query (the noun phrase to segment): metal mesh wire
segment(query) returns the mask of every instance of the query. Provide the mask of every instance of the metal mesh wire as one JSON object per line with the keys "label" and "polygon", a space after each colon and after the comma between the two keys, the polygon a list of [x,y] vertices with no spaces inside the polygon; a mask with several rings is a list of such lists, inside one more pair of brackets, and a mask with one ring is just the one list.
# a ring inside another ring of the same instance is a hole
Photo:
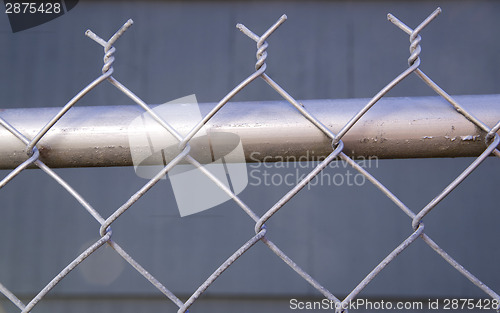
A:
{"label": "metal mesh wire", "polygon": [[[280,258],[299,275],[326,298],[334,302],[338,311],[348,311],[344,308],[393,260],[403,251],[418,240],[422,240],[453,267],[495,301],[500,301],[500,296],[477,278],[453,258],[425,233],[422,219],[488,157],[493,154],[500,157],[500,151],[496,149],[500,141],[500,137],[496,134],[500,127],[500,121],[491,128],[469,113],[420,69],[420,32],[442,11],[438,8],[413,30],[392,15],[388,15],[388,20],[410,36],[410,55],[407,68],[382,89],[336,134],[334,133],[297,101],[266,73],[267,39],[286,19],[285,14],[261,36],[254,33],[242,24],[237,25],[238,29],[257,43],[257,49],[255,71],[232,90],[184,137],[160,117],[141,99],[112,76],[115,49],[112,44],[133,24],[132,20],[127,21],[109,40],[104,40],[89,30],[86,35],[105,48],[104,64],[101,75],[78,93],[32,139],[27,138],[5,120],[0,117],[0,124],[26,145],[29,158],[8,174],[0,183],[0,190],[30,165],[34,164],[56,181],[92,215],[100,225],[100,238],[72,261],[39,292],[32,300],[25,304],[16,295],[0,283],[0,291],[23,312],[29,312],[62,280],[85,259],[104,245],[108,245],[179,308],[178,312],[185,312],[213,283],[218,277],[257,243],[261,242]],[[361,174],[403,211],[411,220],[411,231],[408,237],[382,260],[344,299],[340,299],[301,268],[274,243],[266,237],[266,222],[307,185],[331,162],[338,158],[342,159]],[[182,160],[186,161],[200,170],[232,199],[255,223],[255,234],[212,273],[185,302],[180,299],[129,255],[122,247],[112,240],[112,224],[174,167]],[[373,176],[343,152],[342,137],[357,123],[359,119],[395,86],[412,73],[416,75],[468,120],[484,132],[487,145],[482,154],[478,157],[445,188],[419,212],[414,212]],[[111,215],[105,218],[62,178],[40,160],[37,144],[59,119],[87,93],[106,80],[131,99],[174,136],[179,141],[180,153]],[[331,140],[333,151],[263,215],[259,216],[223,183],[219,180],[190,155],[190,147],[189,142],[218,111],[241,90],[258,78],[262,79]]]}

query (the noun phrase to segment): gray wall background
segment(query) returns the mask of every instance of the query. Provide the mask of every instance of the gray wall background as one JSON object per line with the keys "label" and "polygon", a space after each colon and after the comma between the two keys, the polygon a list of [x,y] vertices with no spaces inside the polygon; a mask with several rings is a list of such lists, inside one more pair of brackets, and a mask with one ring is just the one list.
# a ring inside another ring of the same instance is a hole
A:
{"label": "gray wall background", "polygon": [[[12,35],[6,15],[0,13],[0,108],[61,106],[102,71],[102,48],[83,35],[87,28],[108,39],[129,17],[136,23],[116,44],[115,77],[149,103],[162,103],[194,93],[200,102],[217,101],[254,70],[256,44],[234,28],[237,22],[243,23],[260,35],[284,12],[289,19],[269,40],[268,73],[297,99],[346,98],[371,97],[407,66],[409,37],[386,20],[388,11],[414,27],[440,4],[444,12],[422,32],[422,69],[451,94],[499,94],[500,46],[496,37],[500,24],[500,2],[494,1],[381,1],[255,2],[83,1],[65,16],[35,28]],[[393,204],[368,183],[361,187],[318,186],[301,192],[268,223],[269,237],[303,268],[340,298],[352,290],[386,255],[411,233],[411,221]],[[223,261],[253,235],[253,222],[231,201],[195,216],[179,217],[169,182],[164,180],[113,224],[113,236],[132,256],[177,295],[187,298]],[[85,210],[48,176],[37,170],[27,170],[0,191],[0,281],[18,295],[29,299],[98,237],[98,225]],[[489,159],[425,219],[426,232],[451,255],[498,293],[500,289],[499,261],[500,251],[496,193],[500,170],[496,159]],[[66,277],[33,312],[175,312],[177,308],[106,246]],[[213,284],[190,312],[288,312],[288,298],[320,299],[320,295],[262,244],[257,244]],[[404,252],[358,296],[375,299],[423,299],[443,297],[480,297],[484,295],[422,242],[417,242]],[[422,159],[414,160],[384,160],[370,166],[369,170],[415,212],[421,209],[473,160],[469,159]],[[62,169],[56,170],[104,216],[108,216],[146,182],[135,175],[132,168],[94,168],[90,169]],[[283,186],[249,186],[240,197],[261,215],[290,188]],[[100,85],[77,105],[132,105],[131,101],[109,84]],[[392,90],[388,96],[422,96],[435,94],[413,76]],[[259,80],[241,92],[234,100],[272,100],[280,97]],[[0,312],[16,312],[13,304],[0,300]],[[287,170],[269,169],[273,174],[296,170],[292,164]],[[0,170],[1,178],[9,172]]]}

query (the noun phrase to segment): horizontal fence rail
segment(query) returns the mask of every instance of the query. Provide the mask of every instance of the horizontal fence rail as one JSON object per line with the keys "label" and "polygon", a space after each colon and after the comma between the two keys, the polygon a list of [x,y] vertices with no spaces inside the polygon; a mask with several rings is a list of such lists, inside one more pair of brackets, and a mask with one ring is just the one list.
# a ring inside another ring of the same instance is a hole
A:
{"label": "horizontal fence rail", "polygon": [[[384,98],[361,118],[343,138],[344,150],[350,157],[405,158],[464,157],[480,156],[486,146],[484,140],[486,133],[467,120],[440,97],[417,97],[413,98]],[[229,104],[204,126],[205,133],[230,133],[238,136],[244,149],[246,162],[301,161],[311,161],[326,157],[332,150],[331,142],[311,123],[284,101],[263,102],[238,102]],[[41,160],[50,167],[133,166],[129,136],[132,121],[144,112],[137,106],[98,106],[92,107],[74,107],[37,143]],[[334,133],[338,132],[370,99],[340,99],[336,100],[311,100],[299,101],[305,108],[324,123]],[[0,111],[0,117],[6,120],[26,137],[31,138],[57,113],[58,108],[38,108],[34,109],[12,109]],[[476,95],[472,96],[458,96],[454,98],[488,126],[500,120],[500,95]],[[0,128],[0,169],[12,169],[27,159],[26,147],[5,128]],[[182,107],[173,106],[169,112],[175,129],[181,129],[197,123],[196,116],[183,114]],[[153,137],[161,136],[165,131],[158,123],[149,123],[139,130]],[[167,163],[179,153],[174,149],[165,149]],[[166,136],[165,147],[178,145],[178,141],[173,137]],[[201,112],[208,112],[214,103],[199,104]],[[201,153],[197,160],[204,164],[213,161]],[[191,150],[201,149],[202,142],[192,141]],[[145,140],[143,146],[133,146],[139,150],[150,150]],[[240,161],[227,157],[226,162]]]}

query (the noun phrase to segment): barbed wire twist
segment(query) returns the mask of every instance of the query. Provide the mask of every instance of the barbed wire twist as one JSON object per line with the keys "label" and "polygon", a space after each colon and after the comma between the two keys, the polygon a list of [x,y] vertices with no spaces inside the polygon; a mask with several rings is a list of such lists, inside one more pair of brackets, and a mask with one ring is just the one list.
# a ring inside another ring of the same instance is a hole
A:
{"label": "barbed wire twist", "polygon": [[[268,46],[267,39],[287,19],[286,15],[281,16],[263,35],[259,36],[242,24],[237,24],[237,28],[257,44],[255,71],[230,91],[184,137],[160,117],[141,99],[112,76],[115,49],[113,45],[134,22],[130,19],[107,41],[89,30],[85,34],[104,48],[102,74],[78,93],[30,140],[0,116],[0,124],[25,145],[28,158],[0,181],[0,189],[33,163],[61,185],[100,225],[99,232],[100,238],[77,257],[59,273],[26,305],[1,283],[0,292],[23,312],[28,312],[70,272],[89,256],[106,243],[146,279],[178,307],[178,312],[187,312],[189,308],[212,284],[220,275],[259,241],[264,244],[308,283],[326,298],[335,302],[337,312],[347,312],[345,308],[386,266],[415,241],[420,238],[452,266],[490,297],[500,302],[500,296],[483,283],[449,255],[424,232],[423,218],[442,200],[447,196],[492,153],[500,157],[500,151],[496,149],[500,142],[497,132],[500,128],[500,121],[490,128],[464,109],[450,96],[420,70],[421,37],[420,32],[442,12],[439,7],[413,30],[390,13],[388,19],[410,36],[410,55],[407,68],[381,90],[335,134],[278,84],[265,73]],[[265,223],[308,184],[331,162],[339,157],[366,178],[411,219],[411,234],[382,260],[342,301],[318,282],[290,258],[275,244],[269,239]],[[182,160],[187,161],[201,171],[220,188],[255,222],[254,235],[222,263],[193,293],[184,303],[129,255],[124,249],[111,239],[112,235],[111,225],[173,168]],[[415,73],[431,88],[451,104],[455,110],[477,126],[484,132],[484,140],[487,146],[483,153],[421,210],[415,213],[394,195],[390,190],[343,152],[342,137],[390,90],[411,74]],[[179,154],[121,206],[105,219],[61,177],[39,160],[40,154],[36,145],[58,120],[86,94],[106,79],[109,82],[147,112],[151,117],[178,140]],[[260,217],[248,206],[228,187],[190,155],[189,142],[218,111],[241,90],[259,77],[263,80],[324,134],[332,143],[332,152],[297,184]]]}

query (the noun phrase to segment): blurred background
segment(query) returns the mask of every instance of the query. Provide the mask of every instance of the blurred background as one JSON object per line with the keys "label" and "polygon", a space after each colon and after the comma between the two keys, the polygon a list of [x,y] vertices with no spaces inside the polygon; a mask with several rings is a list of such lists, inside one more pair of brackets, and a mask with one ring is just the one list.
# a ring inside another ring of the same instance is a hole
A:
{"label": "blurred background", "polygon": [[[241,22],[260,35],[284,13],[289,19],[269,38],[267,73],[297,99],[334,99],[371,97],[407,67],[409,36],[386,20],[389,11],[413,28],[440,5],[444,12],[422,32],[421,69],[451,95],[500,93],[500,44],[496,35],[500,25],[500,1],[87,1],[83,0],[72,10],[51,22],[13,34],[6,14],[0,13],[0,108],[60,107],[101,73],[103,48],[83,35],[88,28],[107,40],[129,17],[136,23],[116,43],[114,76],[149,104],[159,104],[195,93],[199,102],[216,102],[254,70],[256,45],[234,27]],[[314,278],[342,299],[389,253],[412,233],[411,220],[368,182],[360,186],[316,186],[304,189],[268,222],[268,237]],[[183,301],[228,257],[254,234],[254,222],[231,201],[204,212],[181,218],[168,180],[159,183],[113,224],[113,239]],[[0,282],[24,300],[31,299],[66,265],[99,238],[97,222],[53,180],[39,170],[26,170],[0,191]],[[500,250],[496,191],[500,180],[498,160],[490,158],[424,219],[427,234],[465,267],[495,291],[500,291]],[[39,303],[32,312],[176,312],[176,307],[107,246],[90,256]],[[264,244],[258,243],[222,275],[191,308],[189,312],[290,312],[289,299],[322,300],[322,296],[270,251]],[[423,300],[442,298],[482,298],[487,297],[425,244],[418,240],[393,261],[358,297],[391,300]],[[366,168],[414,211],[419,211],[474,160],[467,158],[452,159],[380,160]],[[106,218],[146,182],[130,168],[80,168],[55,170]],[[289,185],[249,185],[239,196],[260,215],[290,189]],[[134,105],[130,100],[106,82],[84,97],[77,106]],[[279,96],[259,79],[243,90],[233,101],[280,100]],[[388,96],[427,96],[435,93],[412,75],[391,91]],[[18,312],[15,306],[0,296],[0,312]],[[270,174],[297,170],[293,164],[284,169],[268,168]],[[333,175],[351,169],[326,169]],[[1,178],[9,171],[0,171]]]}

